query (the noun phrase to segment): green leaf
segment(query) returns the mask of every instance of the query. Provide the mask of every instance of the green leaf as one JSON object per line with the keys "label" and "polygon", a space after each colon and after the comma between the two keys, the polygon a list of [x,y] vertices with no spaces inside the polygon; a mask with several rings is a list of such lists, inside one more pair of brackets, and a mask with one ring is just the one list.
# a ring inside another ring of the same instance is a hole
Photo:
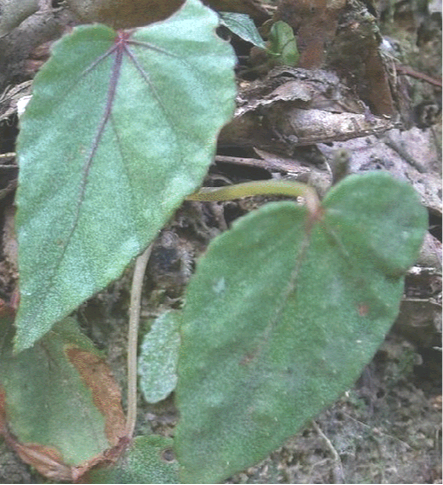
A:
{"label": "green leaf", "polygon": [[128,263],[148,245],[185,197],[199,186],[214,156],[217,133],[233,112],[235,92],[233,68],[235,59],[231,46],[215,35],[218,19],[216,14],[196,0],[188,0],[182,9],[168,20],[138,29],[116,32],[102,25],[79,27],[56,44],[51,58],[35,78],[33,97],[22,119],[18,147],[20,170],[17,223],[21,300],[17,322],[16,350],[21,350],[30,346],[50,329],[52,324],[68,314],[86,299],[117,278]]}
{"label": "green leaf", "polygon": [[139,384],[144,398],[147,402],[154,403],[158,402],[166,398],[175,388],[177,381],[177,369],[178,354],[180,342],[179,327],[179,313],[170,311],[163,314],[155,320],[150,331],[145,336],[142,343],[138,363],[138,372],[140,377]]}
{"label": "green leaf", "polygon": [[404,274],[417,257],[427,226],[427,214],[412,188],[384,173],[375,172],[364,175],[348,177],[330,191],[324,200],[322,211],[315,220],[309,219],[306,209],[291,202],[271,203],[239,220],[231,229],[213,241],[190,283],[181,327],[182,343],[179,356],[177,398],[180,418],[175,437],[175,447],[185,483],[218,482],[264,458],[352,385],[374,354],[397,315],[403,290]]}
{"label": "green leaf", "polygon": [[[32,348],[13,356],[12,349],[13,326],[5,320],[0,321],[0,332],[2,336],[0,351],[0,383],[5,395],[5,409],[8,428],[22,448],[40,446],[40,452],[50,460],[53,450],[64,465],[76,465],[97,455],[116,443],[124,430],[124,415],[121,407],[119,391],[102,356],[79,330],[75,320],[68,318],[56,324],[51,331]],[[29,461],[43,473],[45,473],[44,460]],[[52,475],[55,480],[60,477]]]}
{"label": "green leaf", "polygon": [[229,12],[220,12],[221,24],[227,27],[230,31],[238,36],[245,41],[249,42],[258,47],[265,49],[266,45],[257,29],[253,20],[248,16],[249,15]]}
{"label": "green leaf", "polygon": [[163,436],[152,435],[148,436],[140,436],[135,439],[131,446],[113,467],[94,470],[88,474],[89,483],[133,484],[138,483],[161,484],[180,483],[178,479],[178,464],[173,455],[172,450],[173,440]]}
{"label": "green leaf", "polygon": [[291,66],[297,66],[300,56],[298,51],[296,39],[292,27],[284,21],[277,21],[272,25],[269,36],[270,45],[268,53],[270,54],[272,58],[276,60],[281,64]]}

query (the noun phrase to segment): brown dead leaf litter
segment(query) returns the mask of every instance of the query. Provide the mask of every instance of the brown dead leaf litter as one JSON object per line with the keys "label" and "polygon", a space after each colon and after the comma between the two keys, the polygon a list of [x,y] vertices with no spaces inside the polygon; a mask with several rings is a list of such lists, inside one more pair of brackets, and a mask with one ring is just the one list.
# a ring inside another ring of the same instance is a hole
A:
{"label": "brown dead leaf litter", "polygon": [[[401,314],[385,342],[352,390],[348,390],[340,399],[262,463],[233,477],[227,483],[441,483],[441,50],[441,0],[321,0],[243,1],[236,8],[249,10],[265,36],[267,16],[290,23],[297,36],[301,57],[298,67],[270,66],[263,54],[234,36],[232,41],[239,59],[237,68],[238,92],[235,118],[221,132],[217,154],[205,184],[215,186],[260,179],[279,178],[310,182],[323,196],[335,175],[337,154],[349,161],[350,173],[382,169],[414,185],[430,213],[430,229],[419,261],[408,274]],[[12,224],[17,173],[14,142],[17,135],[17,104],[30,93],[32,77],[47,58],[51,42],[78,21],[63,2],[55,1],[51,10],[32,15],[0,40],[0,217],[1,226],[0,283],[0,304],[15,303],[17,282],[16,249]],[[147,331],[150,319],[166,309],[181,307],[183,292],[198,258],[212,238],[228,228],[233,220],[270,199],[256,198],[233,202],[213,203],[185,202],[156,242],[146,275],[142,313]],[[121,279],[82,306],[77,313],[85,331],[107,355],[117,381],[125,388],[126,331],[131,269]],[[154,406],[139,402],[138,431],[172,435],[177,418],[172,397]],[[40,483],[44,481],[2,443],[0,447],[0,483]],[[233,1],[208,2],[216,8],[229,10]]]}

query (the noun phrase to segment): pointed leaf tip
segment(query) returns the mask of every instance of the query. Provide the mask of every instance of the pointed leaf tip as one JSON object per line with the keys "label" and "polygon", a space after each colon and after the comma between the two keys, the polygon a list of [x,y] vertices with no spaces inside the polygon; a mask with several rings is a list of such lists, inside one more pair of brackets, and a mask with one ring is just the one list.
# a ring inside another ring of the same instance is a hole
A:
{"label": "pointed leaf tip", "polygon": [[66,316],[85,300],[117,278],[132,259],[148,245],[185,197],[199,186],[212,160],[219,130],[233,114],[235,93],[234,72],[235,57],[230,45],[215,35],[218,19],[216,14],[197,0],[188,0],[176,14],[164,22],[118,34],[104,25],[80,26],[56,44],[52,56],[35,78],[33,97],[21,121],[18,149],[20,170],[17,223],[21,300],[17,319],[16,350],[28,348],[49,330],[54,322]]}

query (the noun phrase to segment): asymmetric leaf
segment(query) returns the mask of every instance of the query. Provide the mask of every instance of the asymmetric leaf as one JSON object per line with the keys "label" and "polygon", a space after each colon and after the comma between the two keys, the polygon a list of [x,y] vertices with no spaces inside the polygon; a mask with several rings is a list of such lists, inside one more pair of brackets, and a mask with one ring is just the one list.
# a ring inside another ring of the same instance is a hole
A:
{"label": "asymmetric leaf", "polygon": [[12,346],[13,326],[6,321],[1,321],[0,374],[0,385],[4,393],[6,419],[8,428],[15,440],[15,447],[26,461],[56,481],[68,478],[56,474],[47,464],[52,461],[59,464],[60,473],[69,473],[69,467],[90,459],[117,443],[124,430],[125,422],[118,388],[102,356],[94,347],[91,341],[81,333],[75,320],[68,318],[54,326],[53,330],[31,348],[13,357]]}
{"label": "asymmetric leaf", "polygon": [[359,176],[349,176],[331,190],[323,201],[321,213],[310,219],[306,209],[291,202],[271,203],[239,220],[232,229],[215,239],[200,262],[188,288],[181,328],[182,344],[179,355],[177,397],[180,418],[175,437],[175,447],[181,468],[181,479],[187,483],[218,482],[262,459],[342,393],[356,380],[365,364],[369,362],[397,315],[403,290],[404,274],[417,257],[427,226],[427,214],[412,188],[384,173],[375,172]]}
{"label": "asymmetric leaf", "polygon": [[217,15],[197,0],[188,0],[181,10],[166,21],[138,29],[116,32],[103,25],[80,26],[56,44],[51,58],[35,78],[33,97],[22,119],[18,147],[20,171],[17,224],[21,298],[17,321],[16,350],[27,348],[86,299],[118,277],[127,264],[148,245],[185,197],[199,186],[213,157],[217,134],[230,117],[234,109],[235,86],[233,70],[235,58],[230,45],[216,36]]}

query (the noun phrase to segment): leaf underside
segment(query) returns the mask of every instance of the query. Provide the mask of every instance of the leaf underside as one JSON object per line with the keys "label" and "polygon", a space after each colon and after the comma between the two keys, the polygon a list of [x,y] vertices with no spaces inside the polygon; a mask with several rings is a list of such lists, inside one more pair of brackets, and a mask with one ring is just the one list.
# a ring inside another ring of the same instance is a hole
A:
{"label": "leaf underside", "polygon": [[213,241],[189,285],[181,329],[182,343],[179,355],[177,397],[180,418],[175,437],[175,447],[181,467],[181,480],[186,483],[219,482],[263,459],[353,384],[365,364],[369,362],[397,315],[402,294],[405,273],[417,257],[427,226],[427,215],[412,188],[386,174],[377,172],[347,178],[329,192],[323,203],[323,215],[310,226],[306,209],[289,202],[270,203],[239,220],[232,229]]}
{"label": "leaf underside", "polygon": [[218,21],[216,14],[196,0],[188,0],[182,9],[166,21],[130,31],[115,31],[103,25],[80,26],[56,44],[52,56],[35,78],[33,97],[22,119],[18,145],[20,174],[17,198],[18,212],[16,223],[18,238],[21,300],[17,319],[16,350],[27,348],[48,331],[54,323],[67,315],[85,300],[117,278],[132,259],[148,245],[185,197],[199,186],[213,158],[217,134],[233,113],[235,86],[233,70],[235,59],[231,47],[214,34]]}
{"label": "leaf underside", "polygon": [[150,330],[145,336],[140,347],[140,354],[138,360],[139,385],[144,398],[147,402],[154,403],[158,402],[164,399],[174,390],[177,380],[177,367],[178,353],[180,344],[179,325],[180,313],[171,311],[163,314],[154,321]]}

